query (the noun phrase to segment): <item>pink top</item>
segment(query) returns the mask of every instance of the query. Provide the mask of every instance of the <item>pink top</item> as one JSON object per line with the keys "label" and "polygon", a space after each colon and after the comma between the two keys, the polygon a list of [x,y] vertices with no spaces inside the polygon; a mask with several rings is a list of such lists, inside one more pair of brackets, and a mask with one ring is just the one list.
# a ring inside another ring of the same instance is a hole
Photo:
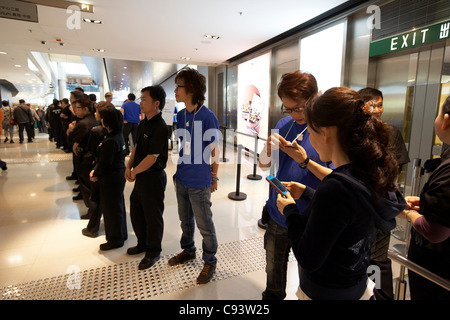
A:
{"label": "pink top", "polygon": [[450,228],[437,223],[432,222],[427,220],[425,216],[420,216],[422,217],[417,218],[414,224],[414,228],[424,237],[431,243],[439,243],[444,241],[450,237]]}

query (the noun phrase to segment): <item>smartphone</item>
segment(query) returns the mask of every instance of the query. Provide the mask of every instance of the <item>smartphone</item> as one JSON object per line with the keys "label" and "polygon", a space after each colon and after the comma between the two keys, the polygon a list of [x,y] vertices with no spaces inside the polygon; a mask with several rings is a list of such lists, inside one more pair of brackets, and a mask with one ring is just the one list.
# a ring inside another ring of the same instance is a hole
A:
{"label": "smartphone", "polygon": [[274,175],[270,175],[266,177],[266,179],[270,184],[273,188],[274,187],[277,192],[283,196],[286,197],[286,193],[289,192],[285,185],[283,185]]}

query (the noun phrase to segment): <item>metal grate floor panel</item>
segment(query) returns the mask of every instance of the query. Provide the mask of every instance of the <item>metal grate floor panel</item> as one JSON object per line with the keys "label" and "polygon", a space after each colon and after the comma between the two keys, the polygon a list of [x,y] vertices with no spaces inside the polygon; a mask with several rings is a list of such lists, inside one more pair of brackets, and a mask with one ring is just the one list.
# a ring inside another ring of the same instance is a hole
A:
{"label": "metal grate floor panel", "polygon": [[[0,289],[0,300],[125,300],[148,299],[197,286],[196,280],[203,267],[200,248],[197,252],[197,258],[182,265],[174,266],[169,266],[168,261],[174,254],[164,256],[151,268],[144,270],[137,270],[140,259],[133,261],[115,265],[82,271],[17,285],[8,286]],[[265,251],[263,247],[263,237],[256,237],[250,239],[220,244],[216,255],[218,261],[215,274],[211,281],[218,281],[252,272],[261,270],[265,268]],[[289,260],[294,261],[295,259],[291,251]]]}

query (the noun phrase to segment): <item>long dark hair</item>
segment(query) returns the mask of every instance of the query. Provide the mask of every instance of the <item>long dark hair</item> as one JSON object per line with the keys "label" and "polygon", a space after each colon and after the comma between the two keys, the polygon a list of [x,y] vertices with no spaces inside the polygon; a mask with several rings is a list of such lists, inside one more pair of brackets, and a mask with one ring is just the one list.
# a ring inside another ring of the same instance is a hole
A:
{"label": "long dark hair", "polygon": [[338,130],[338,140],[343,150],[349,158],[356,176],[366,184],[376,194],[381,195],[388,191],[396,190],[395,183],[398,173],[397,163],[392,150],[392,141],[389,126],[363,111],[364,103],[360,95],[354,90],[344,87],[330,88],[322,95],[315,99],[305,107],[305,116],[309,129],[318,132],[320,127],[336,126]]}

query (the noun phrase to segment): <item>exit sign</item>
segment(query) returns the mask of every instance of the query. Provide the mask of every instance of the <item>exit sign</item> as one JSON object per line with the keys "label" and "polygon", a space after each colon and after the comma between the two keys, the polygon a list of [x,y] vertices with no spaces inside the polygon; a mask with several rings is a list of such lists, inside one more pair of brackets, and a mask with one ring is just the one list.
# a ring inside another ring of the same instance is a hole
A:
{"label": "exit sign", "polygon": [[449,38],[450,32],[450,20],[448,21],[425,27],[384,39],[372,42],[370,45],[369,56],[371,57],[383,54],[394,52],[401,50],[415,47],[443,40]]}

